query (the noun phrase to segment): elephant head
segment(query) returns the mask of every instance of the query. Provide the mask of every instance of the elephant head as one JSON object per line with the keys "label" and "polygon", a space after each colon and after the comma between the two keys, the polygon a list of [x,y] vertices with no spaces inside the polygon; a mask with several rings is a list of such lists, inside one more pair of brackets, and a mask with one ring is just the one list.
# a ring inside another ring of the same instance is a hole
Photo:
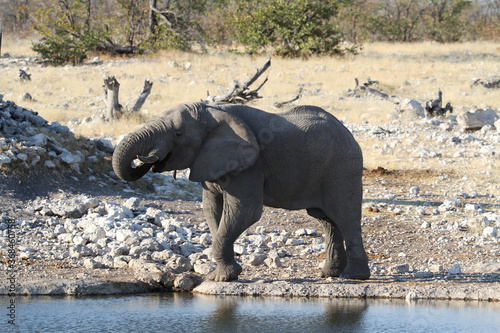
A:
{"label": "elephant head", "polygon": [[172,171],[190,168],[190,181],[206,181],[215,180],[230,172],[235,172],[243,170],[253,165],[259,153],[259,146],[253,133],[247,125],[237,117],[216,107],[198,103],[177,105],[164,112],[160,117],[149,123],[139,130],[130,134],[119,143],[114,152],[112,162],[114,171],[119,178],[128,181],[133,181],[142,177],[150,170],[154,172]]}

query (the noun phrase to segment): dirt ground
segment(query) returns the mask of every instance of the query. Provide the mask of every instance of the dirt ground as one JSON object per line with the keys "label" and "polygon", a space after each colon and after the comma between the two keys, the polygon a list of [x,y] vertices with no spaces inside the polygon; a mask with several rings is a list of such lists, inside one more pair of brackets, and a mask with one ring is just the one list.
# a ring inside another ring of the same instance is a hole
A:
{"label": "dirt ground", "polygon": [[[500,275],[498,270],[482,271],[481,264],[499,262],[500,254],[498,241],[481,244],[465,230],[453,231],[420,227],[423,220],[432,219],[431,210],[442,204],[450,184],[460,182],[461,175],[446,173],[446,182],[435,181],[445,177],[437,171],[387,170],[381,167],[373,170],[365,170],[363,179],[365,195],[364,199],[362,228],[366,251],[369,257],[372,274],[370,280],[358,283],[369,286],[383,286],[396,285],[428,287],[439,286],[456,286],[462,288],[495,288],[500,285]],[[38,197],[50,197],[62,192],[69,196],[83,193],[105,201],[122,202],[129,196],[141,196],[145,204],[152,204],[192,225],[205,221],[200,202],[176,200],[154,197],[139,192],[131,193],[121,191],[120,186],[111,184],[107,187],[99,187],[82,180],[71,177],[55,180],[36,175],[21,177],[2,175],[0,179],[0,191],[2,195],[0,202],[0,212],[12,218],[31,220],[35,218],[30,211],[30,203]],[[43,282],[57,280],[86,281],[108,281],[123,282],[135,280],[130,270],[109,268],[101,269],[88,269],[82,266],[74,266],[55,261],[40,261],[29,259],[21,261],[17,277],[18,281]],[[338,282],[338,279],[319,279],[319,265],[325,254],[311,254],[291,253],[282,260],[282,268],[271,268],[264,265],[256,266],[245,265],[238,281],[298,281],[302,284],[323,284],[327,282]],[[285,230],[292,233],[301,228],[318,230],[321,236],[320,224],[302,211],[288,211],[279,209],[265,208],[262,219],[252,227],[249,232],[260,226],[268,230]],[[498,199],[484,195],[475,198],[463,199],[464,203],[478,203],[485,207],[499,207]],[[371,188],[378,193],[381,185],[386,191],[400,194],[396,201],[381,200],[379,194],[371,196]],[[406,189],[404,194],[399,190],[411,188],[415,184],[419,184],[420,195],[414,198]],[[456,275],[447,274],[447,270],[457,263],[461,266],[462,274]],[[428,215],[418,215],[413,209],[420,206],[427,207]],[[393,270],[408,264],[407,271],[400,274]],[[434,274],[418,274],[438,269]]]}

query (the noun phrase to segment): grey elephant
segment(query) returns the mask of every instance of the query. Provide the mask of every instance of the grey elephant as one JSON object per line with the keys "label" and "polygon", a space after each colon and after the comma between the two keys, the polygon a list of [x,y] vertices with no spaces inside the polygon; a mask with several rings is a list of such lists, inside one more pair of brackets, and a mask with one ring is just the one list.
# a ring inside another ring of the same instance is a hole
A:
{"label": "grey elephant", "polygon": [[361,227],[362,179],[363,162],[361,149],[350,132],[333,116],[320,108],[312,106],[297,106],[284,113],[274,114],[244,105],[191,103],[178,105],[167,110],[162,115],[139,130],[130,134],[117,145],[112,158],[113,169],[118,177],[127,181],[137,180],[149,171],[156,172],[172,171],[190,168],[189,180],[203,184],[203,209],[212,237],[212,255],[217,265],[216,269],[207,275],[208,279],[216,281],[236,280],[242,269],[234,257],[233,244],[244,231],[260,219],[263,209],[263,205],[291,210],[306,209],[309,215],[318,219],[325,228],[326,258],[322,273],[323,277],[342,277],[348,279],[368,279],[370,275],[367,258],[362,241]]}

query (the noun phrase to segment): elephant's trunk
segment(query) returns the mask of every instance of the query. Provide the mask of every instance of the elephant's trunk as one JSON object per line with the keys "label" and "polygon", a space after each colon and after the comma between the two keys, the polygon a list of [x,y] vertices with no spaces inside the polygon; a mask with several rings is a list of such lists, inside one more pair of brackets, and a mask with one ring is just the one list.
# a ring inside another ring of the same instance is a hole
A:
{"label": "elephant's trunk", "polygon": [[145,131],[140,131],[129,135],[120,142],[116,148],[113,155],[112,163],[114,171],[119,178],[128,181],[134,181],[139,179],[145,175],[154,164],[147,163],[137,166],[133,165],[133,161],[140,156],[148,156],[154,148],[146,143],[151,142],[151,136]]}

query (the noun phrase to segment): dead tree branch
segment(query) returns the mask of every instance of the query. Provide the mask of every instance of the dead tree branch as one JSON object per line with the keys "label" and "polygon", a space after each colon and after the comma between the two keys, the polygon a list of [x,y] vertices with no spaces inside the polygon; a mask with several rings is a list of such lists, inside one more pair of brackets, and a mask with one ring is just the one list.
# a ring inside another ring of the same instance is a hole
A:
{"label": "dead tree branch", "polygon": [[391,102],[397,105],[401,103],[401,99],[399,97],[395,96],[390,96],[387,94],[377,90],[369,87],[369,85],[371,85],[377,82],[378,81],[373,81],[368,78],[367,82],[361,85],[360,86],[359,82],[357,78],[355,78],[356,88],[355,86],[354,91],[355,93],[361,90],[372,94],[378,96]]}
{"label": "dead tree branch", "polygon": [[174,12],[170,11],[161,11],[154,6],[155,5],[150,5],[150,10],[157,14],[164,22],[169,28],[172,28],[174,25],[173,21],[172,23],[168,16],[172,16],[175,18],[176,18],[176,14]]}
{"label": "dead tree branch", "polygon": [[264,65],[258,69],[254,75],[248,80],[240,85],[238,81],[234,81],[234,85],[231,91],[225,95],[219,96],[211,96],[207,90],[207,96],[205,100],[206,103],[226,102],[236,104],[244,104],[254,99],[261,98],[258,94],[258,92],[267,81],[268,79],[267,77],[257,88],[253,90],[249,90],[249,86],[255,82],[271,65],[271,60],[272,59],[268,58]]}
{"label": "dead tree branch", "polygon": [[31,81],[31,74],[28,74],[25,70],[21,69],[19,69],[19,77],[21,82],[24,83],[26,81]]}
{"label": "dead tree branch", "polygon": [[424,108],[427,116],[430,117],[443,116],[448,111],[453,112],[453,106],[452,108],[450,101],[446,104],[445,108],[442,108],[442,93],[440,89],[438,92],[438,98],[433,100],[430,100],[425,103],[425,108]]}
{"label": "dead tree branch", "polygon": [[469,84],[471,88],[474,86],[478,85],[482,85],[485,88],[500,88],[500,79],[488,79],[473,78],[470,82]]}
{"label": "dead tree branch", "polygon": [[304,85],[302,84],[301,84],[298,92],[296,96],[290,100],[282,102],[275,102],[273,106],[277,108],[280,108],[287,104],[291,103],[301,98]]}
{"label": "dead tree branch", "polygon": [[153,83],[146,78],[144,82],[144,85],[142,90],[138,98],[134,104],[134,105],[130,111],[131,112],[136,112],[140,110],[145,102],[151,91],[153,84]]}

